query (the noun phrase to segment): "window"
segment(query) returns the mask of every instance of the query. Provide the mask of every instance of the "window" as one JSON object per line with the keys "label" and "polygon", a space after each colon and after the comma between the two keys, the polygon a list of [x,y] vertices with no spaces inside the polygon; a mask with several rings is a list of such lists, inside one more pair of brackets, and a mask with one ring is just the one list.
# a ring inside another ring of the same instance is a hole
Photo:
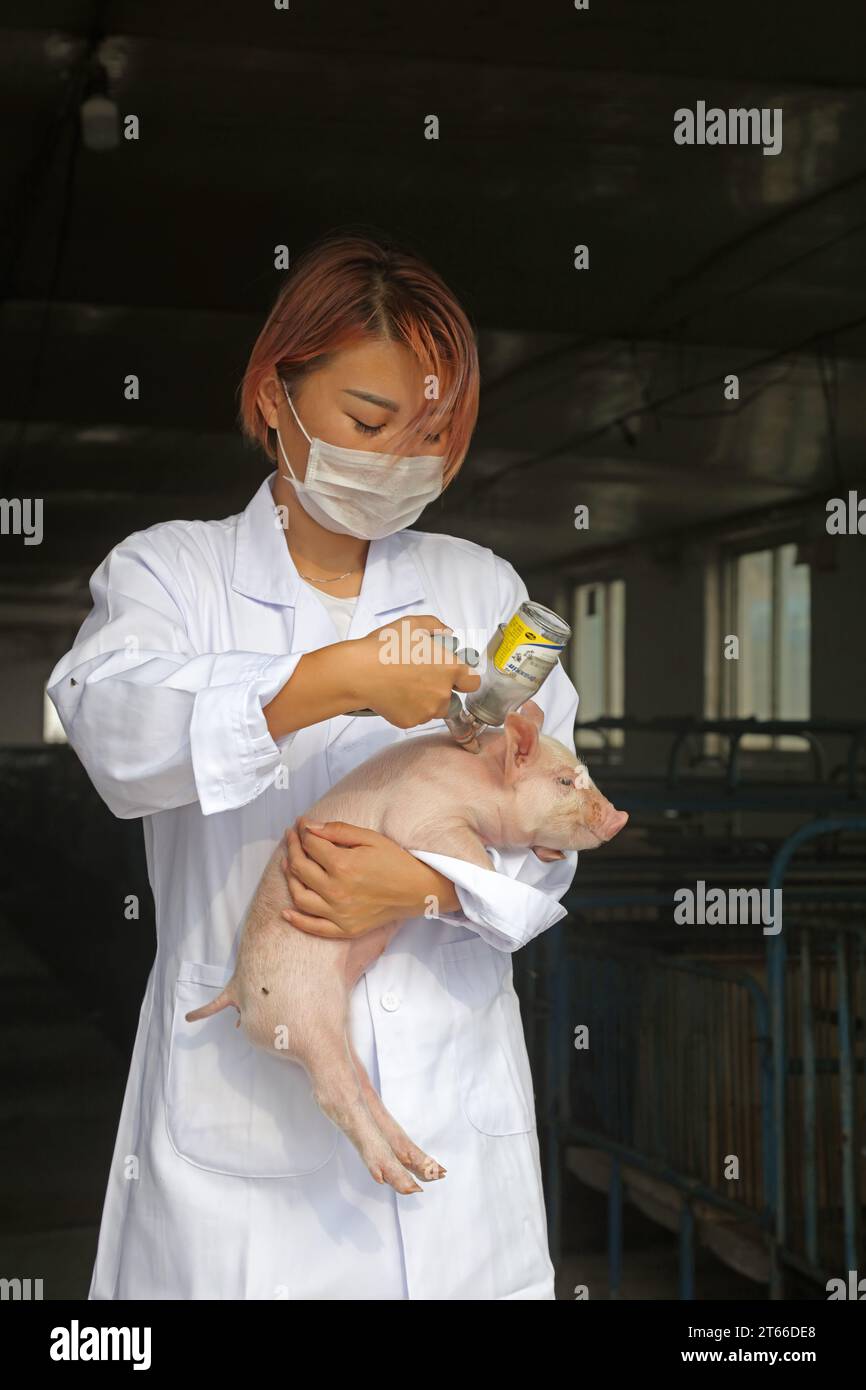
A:
{"label": "window", "polygon": [[[708,653],[708,671],[716,667],[715,691],[708,685],[707,713],[711,718],[717,710],[721,718],[808,719],[810,711],[810,575],[807,563],[796,563],[797,545],[793,543],[729,556],[722,563],[718,596],[720,626],[708,623],[708,639],[717,651]],[[743,748],[804,751],[803,740],[792,736],[747,735],[742,741]],[[738,639],[738,655],[735,660],[724,655],[731,636]]]}
{"label": "window", "polygon": [[572,610],[571,677],[580,697],[576,742],[578,747],[622,747],[623,730],[608,730],[604,736],[596,731],[581,731],[580,725],[601,717],[622,717],[624,713],[625,617],[625,582],[620,579],[576,585],[573,591]]}
{"label": "window", "polygon": [[67,742],[66,735],[61,724],[55,708],[46,691],[44,691],[43,700],[43,740],[50,743]]}

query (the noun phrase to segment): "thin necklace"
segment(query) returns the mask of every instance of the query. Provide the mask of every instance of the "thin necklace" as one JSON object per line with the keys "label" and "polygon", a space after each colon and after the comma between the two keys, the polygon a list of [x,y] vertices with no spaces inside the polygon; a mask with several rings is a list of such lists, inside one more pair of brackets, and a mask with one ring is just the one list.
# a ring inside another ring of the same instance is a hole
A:
{"label": "thin necklace", "polygon": [[355,573],[362,572],[361,567],[348,571],[341,575],[326,579],[306,575],[297,569],[297,564],[289,546],[287,537],[287,548],[299,575],[303,579],[313,583],[322,584],[337,582]]}
{"label": "thin necklace", "polygon": [[[341,575],[326,579],[324,578],[309,576],[304,574],[299,570],[297,571],[300,577],[310,582],[322,584],[336,582],[353,574],[361,571],[359,566],[358,568],[348,571]],[[292,555],[293,563],[295,557]],[[290,555],[293,553],[289,550]]]}
{"label": "thin necklace", "polygon": [[317,577],[308,576],[298,571],[299,576],[304,579],[319,584],[332,583],[349,576],[361,570],[355,569],[335,577],[326,579]]}

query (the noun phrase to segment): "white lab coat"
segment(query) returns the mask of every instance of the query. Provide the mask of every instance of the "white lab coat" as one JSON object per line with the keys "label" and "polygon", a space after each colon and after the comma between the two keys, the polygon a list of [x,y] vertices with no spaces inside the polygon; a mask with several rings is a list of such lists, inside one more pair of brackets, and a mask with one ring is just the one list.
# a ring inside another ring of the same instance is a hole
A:
{"label": "white lab coat", "polygon": [[[108,808],[120,818],[141,818],[156,913],[157,951],[145,991],[106,1194],[90,1299],[552,1299],[553,1293],[530,1072],[509,954],[566,915],[559,901],[571,882],[578,856],[544,865],[530,850],[492,851],[496,873],[418,847],[420,857],[453,879],[464,911],[408,922],[353,990],[350,1015],[353,1043],[388,1109],[419,1145],[446,1166],[447,1177],[408,1197],[375,1183],[352,1145],[315,1105],[304,1069],[249,1047],[230,1009],[203,1023],[186,1024],[184,1014],[213,998],[230,976],[244,916],[274,844],[290,823],[348,771],[391,741],[442,727],[440,720],[405,732],[379,717],[340,716],[273,741],[261,710],[292,675],[302,654],[338,640],[332,619],[293,566],[273,501],[271,472],[242,513],[216,521],[168,521],[135,533],[115,547],[90,578],[94,607],[49,680],[49,691],[68,737]],[[406,613],[433,613],[476,645],[527,596],[514,567],[489,549],[462,539],[410,529],[371,543],[349,637],[358,637]],[[546,730],[571,748],[578,695],[560,664],[538,693]]]}

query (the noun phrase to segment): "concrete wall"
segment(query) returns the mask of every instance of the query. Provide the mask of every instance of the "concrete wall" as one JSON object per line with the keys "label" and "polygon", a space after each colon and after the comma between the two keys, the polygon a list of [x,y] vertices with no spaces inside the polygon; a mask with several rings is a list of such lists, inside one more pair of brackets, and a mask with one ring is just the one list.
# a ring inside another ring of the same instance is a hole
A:
{"label": "concrete wall", "polygon": [[812,605],[812,706],[814,715],[829,718],[866,718],[866,536],[832,537],[832,544],[824,546],[824,552],[835,560],[835,567],[824,569],[813,565],[811,583]]}

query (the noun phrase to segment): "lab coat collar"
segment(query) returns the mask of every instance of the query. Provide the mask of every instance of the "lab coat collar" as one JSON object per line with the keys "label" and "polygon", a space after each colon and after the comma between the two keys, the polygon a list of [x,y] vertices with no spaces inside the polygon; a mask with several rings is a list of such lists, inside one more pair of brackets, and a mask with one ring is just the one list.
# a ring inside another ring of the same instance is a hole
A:
{"label": "lab coat collar", "polygon": [[[308,651],[322,645],[322,605],[300,577],[288,549],[273,498],[272,483],[276,476],[276,469],[263,482],[241,515],[237,527],[232,585],[233,589],[255,599],[296,608],[292,651]],[[412,555],[412,532],[397,532],[390,536],[370,542],[362,584],[349,635],[360,636],[382,624],[374,620],[427,598],[425,584]]]}
{"label": "lab coat collar", "polygon": [[[272,481],[276,476],[276,469],[263,482],[240,517],[237,528],[232,588],[252,598],[294,609],[290,653],[306,653],[338,640],[336,629],[320,598],[300,577],[288,549],[273,498]],[[360,638],[381,625],[389,616],[428,598],[423,578],[412,556],[414,534],[404,531],[370,542],[361,588],[346,639]],[[326,742],[328,749],[348,729],[357,726],[358,715],[337,715],[329,721]]]}

